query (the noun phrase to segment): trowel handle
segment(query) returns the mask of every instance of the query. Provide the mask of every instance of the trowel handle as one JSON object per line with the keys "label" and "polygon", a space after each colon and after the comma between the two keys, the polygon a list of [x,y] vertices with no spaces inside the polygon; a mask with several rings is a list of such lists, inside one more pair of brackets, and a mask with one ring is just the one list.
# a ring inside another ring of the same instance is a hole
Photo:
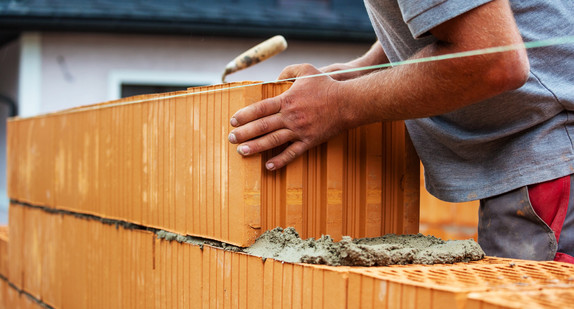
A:
{"label": "trowel handle", "polygon": [[284,37],[280,35],[277,35],[257,45],[246,51],[227,64],[223,78],[224,79],[225,75],[244,69],[269,58],[281,52],[286,49],[287,43]]}

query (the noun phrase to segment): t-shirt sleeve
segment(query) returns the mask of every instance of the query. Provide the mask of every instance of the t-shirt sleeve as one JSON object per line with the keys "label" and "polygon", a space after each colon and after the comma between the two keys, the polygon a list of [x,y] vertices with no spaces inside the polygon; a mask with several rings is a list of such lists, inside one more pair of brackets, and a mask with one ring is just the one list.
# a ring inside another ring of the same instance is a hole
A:
{"label": "t-shirt sleeve", "polygon": [[414,38],[419,38],[435,27],[446,21],[465,13],[481,5],[494,0],[467,0],[463,1],[459,0],[398,0],[398,2],[404,21],[408,26]]}

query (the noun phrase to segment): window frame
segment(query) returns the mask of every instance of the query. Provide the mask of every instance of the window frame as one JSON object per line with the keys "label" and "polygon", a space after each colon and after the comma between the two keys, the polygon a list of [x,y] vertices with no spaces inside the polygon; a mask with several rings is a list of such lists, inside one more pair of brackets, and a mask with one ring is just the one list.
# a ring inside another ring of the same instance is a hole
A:
{"label": "window frame", "polygon": [[143,86],[162,86],[185,87],[192,87],[198,85],[210,85],[220,83],[220,76],[208,73],[196,73],[177,71],[160,71],[138,70],[114,70],[109,73],[108,82],[108,100],[116,100],[121,98],[122,88],[124,84]]}

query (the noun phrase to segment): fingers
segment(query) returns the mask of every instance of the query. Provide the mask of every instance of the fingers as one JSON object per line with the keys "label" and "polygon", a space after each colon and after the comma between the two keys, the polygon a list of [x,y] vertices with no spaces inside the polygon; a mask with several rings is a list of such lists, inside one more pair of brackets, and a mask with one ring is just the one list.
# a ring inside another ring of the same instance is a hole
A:
{"label": "fingers", "polygon": [[255,120],[247,123],[231,131],[228,137],[229,142],[233,144],[241,143],[249,140],[269,133],[280,129],[284,128],[284,124],[280,114],[277,113],[272,115]]}
{"label": "fingers", "polygon": [[[293,132],[287,129],[281,129],[273,132],[255,140],[239,145],[237,149],[238,153],[245,156],[269,150],[294,140],[294,136]],[[301,141],[296,141],[287,147],[278,155],[266,162],[265,167],[271,171],[282,168],[293,161],[310,148],[310,146]]]}
{"label": "fingers", "polygon": [[278,155],[267,161],[265,165],[267,169],[271,171],[279,169],[285,166],[293,161],[300,156],[311,147],[308,145],[301,141],[297,141],[290,145],[283,151]]}
{"label": "fingers", "polygon": [[230,124],[234,127],[238,127],[248,123],[254,120],[268,116],[279,112],[281,106],[279,100],[275,98],[270,98],[250,105],[243,108],[238,111],[234,114],[230,120]]}
{"label": "fingers", "polygon": [[287,129],[282,129],[273,131],[265,135],[260,137],[241,144],[237,148],[238,153],[244,156],[246,156],[272,149],[274,148],[292,141],[295,139],[295,135],[291,130]]}

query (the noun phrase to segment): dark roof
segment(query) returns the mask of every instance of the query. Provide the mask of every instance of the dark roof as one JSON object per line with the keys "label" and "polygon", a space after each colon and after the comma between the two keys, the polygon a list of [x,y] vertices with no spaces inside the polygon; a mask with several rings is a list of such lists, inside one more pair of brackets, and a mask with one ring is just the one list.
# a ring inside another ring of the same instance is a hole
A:
{"label": "dark roof", "polygon": [[374,41],[374,34],[363,4],[362,0],[7,0],[0,2],[0,29],[12,33],[24,31],[85,31],[142,33],[209,35],[220,35],[250,37],[261,37],[282,34],[288,38],[356,41]]}

